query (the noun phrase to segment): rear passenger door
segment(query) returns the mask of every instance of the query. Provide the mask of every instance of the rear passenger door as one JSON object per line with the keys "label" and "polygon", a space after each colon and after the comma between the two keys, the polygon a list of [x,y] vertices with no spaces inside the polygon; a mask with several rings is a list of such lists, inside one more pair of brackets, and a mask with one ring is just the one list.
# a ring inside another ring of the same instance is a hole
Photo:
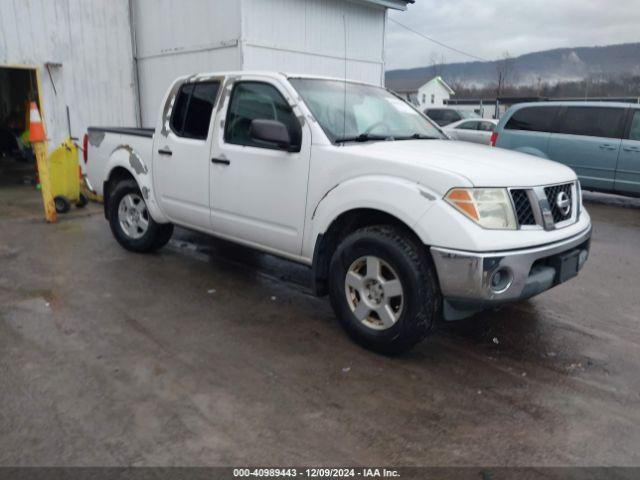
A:
{"label": "rear passenger door", "polygon": [[186,83],[182,85],[176,96],[170,120],[170,127],[167,136],[156,134],[154,141],[154,179],[156,195],[166,214],[173,222],[203,230],[210,230],[209,195],[210,135],[212,114],[220,86],[220,81]]}
{"label": "rear passenger door", "polygon": [[565,164],[575,170],[581,182],[582,186],[588,189],[607,190],[613,190],[616,167],[620,147],[626,109],[613,107],[583,106],[570,106],[564,108],[556,129],[549,140],[549,155],[551,159]]}
{"label": "rear passenger door", "polygon": [[620,153],[616,172],[614,189],[619,192],[640,195],[640,109],[631,109],[629,112],[629,120],[625,137],[622,141]]}

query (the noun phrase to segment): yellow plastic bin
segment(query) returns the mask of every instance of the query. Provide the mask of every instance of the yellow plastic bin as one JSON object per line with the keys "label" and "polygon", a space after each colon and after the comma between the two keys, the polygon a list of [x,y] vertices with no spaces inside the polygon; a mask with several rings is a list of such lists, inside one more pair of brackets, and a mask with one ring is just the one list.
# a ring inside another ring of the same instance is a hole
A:
{"label": "yellow plastic bin", "polygon": [[67,139],[55,150],[51,154],[49,160],[49,169],[55,206],[57,213],[65,213],[69,211],[72,203],[81,208],[87,205],[88,201],[87,197],[81,192],[80,185],[80,175],[78,155],[78,149],[71,139]]}

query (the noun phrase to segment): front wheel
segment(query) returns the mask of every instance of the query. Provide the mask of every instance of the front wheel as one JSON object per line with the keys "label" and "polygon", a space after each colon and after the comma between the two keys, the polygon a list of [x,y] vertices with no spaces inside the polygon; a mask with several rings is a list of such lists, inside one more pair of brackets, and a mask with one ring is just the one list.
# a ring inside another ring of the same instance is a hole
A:
{"label": "front wheel", "polygon": [[113,235],[120,244],[128,250],[136,252],[151,252],[163,247],[170,239],[173,232],[173,224],[160,224],[154,221],[149,212],[145,201],[135,181],[131,180],[123,180],[115,186],[109,197],[108,212],[108,218]]}
{"label": "front wheel", "polygon": [[374,226],[361,229],[344,238],[333,256],[330,267],[330,295],[332,306],[343,327],[354,340],[365,347],[380,353],[399,353],[409,349],[426,337],[437,317],[441,301],[434,268],[425,247],[403,230],[392,226]]}

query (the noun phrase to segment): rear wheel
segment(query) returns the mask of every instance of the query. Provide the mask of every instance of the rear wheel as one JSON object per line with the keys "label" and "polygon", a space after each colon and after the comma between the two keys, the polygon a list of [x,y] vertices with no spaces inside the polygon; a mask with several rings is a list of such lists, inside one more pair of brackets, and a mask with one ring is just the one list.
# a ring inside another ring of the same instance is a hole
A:
{"label": "rear wheel", "polygon": [[135,181],[130,179],[119,182],[109,195],[108,218],[112,232],[117,241],[126,249],[136,252],[151,252],[164,246],[169,240],[173,232],[173,224],[160,224],[154,221],[149,212],[145,201]]}
{"label": "rear wheel", "polygon": [[433,267],[425,247],[401,229],[390,226],[375,226],[361,229],[348,236],[338,247],[332,259],[330,269],[330,294],[332,305],[343,327],[355,341],[367,348],[382,353],[398,353],[407,350],[426,337],[436,319],[441,300]]}

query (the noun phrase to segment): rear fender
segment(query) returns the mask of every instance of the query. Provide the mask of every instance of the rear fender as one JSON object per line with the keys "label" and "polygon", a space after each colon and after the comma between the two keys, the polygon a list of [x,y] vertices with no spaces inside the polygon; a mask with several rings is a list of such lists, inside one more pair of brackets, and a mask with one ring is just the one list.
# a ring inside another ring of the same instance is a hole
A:
{"label": "rear fender", "polygon": [[[154,220],[159,223],[168,223],[169,219],[164,215],[157,202],[153,189],[153,180],[150,168],[139,153],[129,145],[118,145],[112,152],[109,157],[107,164],[107,183],[111,180],[115,171],[120,168],[125,169],[133,177],[137,184],[147,205],[150,214]],[[108,193],[105,192],[105,204],[108,198]]]}

